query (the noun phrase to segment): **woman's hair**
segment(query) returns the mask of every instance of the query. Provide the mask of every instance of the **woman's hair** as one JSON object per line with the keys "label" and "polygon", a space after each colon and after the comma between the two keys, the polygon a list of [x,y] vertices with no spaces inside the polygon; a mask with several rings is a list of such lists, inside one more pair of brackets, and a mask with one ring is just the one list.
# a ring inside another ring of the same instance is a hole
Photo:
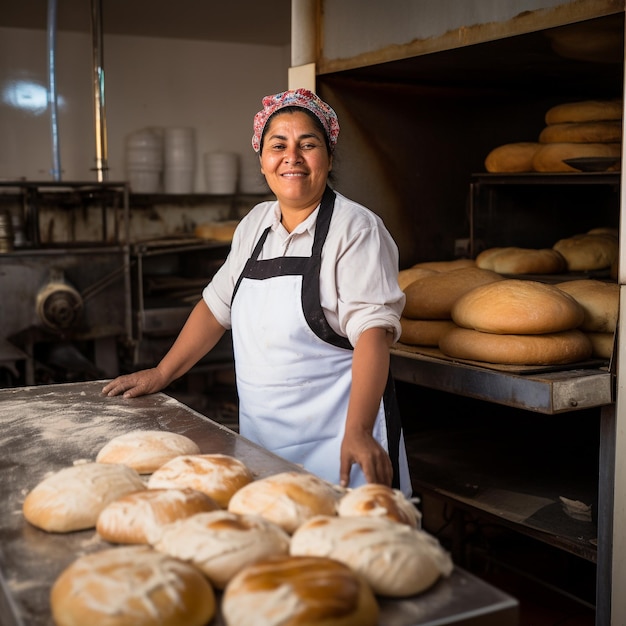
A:
{"label": "woman's hair", "polygon": [[324,127],[316,115],[304,107],[294,106],[286,106],[276,111],[267,119],[261,135],[259,152],[262,152],[266,132],[272,120],[277,116],[284,113],[288,113],[303,112],[312,120],[317,130],[323,136],[328,154],[331,155],[332,151],[329,138]]}

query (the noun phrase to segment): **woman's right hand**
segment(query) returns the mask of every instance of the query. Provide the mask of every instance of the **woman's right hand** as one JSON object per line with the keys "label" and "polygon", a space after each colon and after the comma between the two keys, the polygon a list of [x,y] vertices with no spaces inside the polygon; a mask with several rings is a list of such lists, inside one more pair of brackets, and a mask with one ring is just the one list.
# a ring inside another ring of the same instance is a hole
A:
{"label": "woman's right hand", "polygon": [[118,377],[105,385],[102,390],[102,394],[110,397],[121,395],[125,398],[132,398],[157,392],[164,388],[169,382],[165,378],[158,368],[151,368]]}

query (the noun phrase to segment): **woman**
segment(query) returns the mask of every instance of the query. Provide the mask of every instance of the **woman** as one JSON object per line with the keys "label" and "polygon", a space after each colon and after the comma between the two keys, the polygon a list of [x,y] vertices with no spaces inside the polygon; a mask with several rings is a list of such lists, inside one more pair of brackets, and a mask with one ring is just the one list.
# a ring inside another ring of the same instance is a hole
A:
{"label": "woman", "polygon": [[398,254],[396,245],[380,220],[374,213],[333,191],[327,184],[339,131],[338,119],[333,109],[308,90],[298,89],[263,98],[263,109],[255,116],[252,146],[259,155],[261,170],[277,200],[258,204],[238,225],[227,260],[210,282],[169,352],[155,368],[119,377],[102,388],[105,395],[131,397],[159,391],[186,372],[214,346],[229,327],[232,331],[239,404],[239,433],[283,457],[332,482],[347,486],[375,482],[400,487],[407,496],[411,493],[406,457],[389,369],[389,346],[400,336],[399,318],[405,298],[397,283]]}

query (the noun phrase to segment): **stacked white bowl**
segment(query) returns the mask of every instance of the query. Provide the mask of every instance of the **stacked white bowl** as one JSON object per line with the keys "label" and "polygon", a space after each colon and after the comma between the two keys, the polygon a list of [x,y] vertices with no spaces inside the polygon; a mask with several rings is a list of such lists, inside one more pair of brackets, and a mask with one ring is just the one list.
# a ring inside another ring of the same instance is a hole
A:
{"label": "stacked white bowl", "polygon": [[238,154],[231,152],[213,151],[204,154],[204,168],[206,189],[208,194],[233,194],[237,192],[237,187],[239,168],[239,159]]}
{"label": "stacked white bowl", "polygon": [[145,128],[131,133],[126,137],[126,174],[132,193],[158,193],[161,189],[163,166],[163,139],[159,128]]}
{"label": "stacked white bowl", "polygon": [[187,127],[166,127],[164,131],[164,184],[165,192],[183,194],[194,192],[194,187],[196,164],[196,152],[195,129]]}
{"label": "stacked white bowl", "polygon": [[260,172],[260,163],[258,155],[252,152],[242,156],[240,160],[241,163],[239,189],[241,193],[250,194],[264,194],[269,192],[269,188],[266,183],[264,175]]}

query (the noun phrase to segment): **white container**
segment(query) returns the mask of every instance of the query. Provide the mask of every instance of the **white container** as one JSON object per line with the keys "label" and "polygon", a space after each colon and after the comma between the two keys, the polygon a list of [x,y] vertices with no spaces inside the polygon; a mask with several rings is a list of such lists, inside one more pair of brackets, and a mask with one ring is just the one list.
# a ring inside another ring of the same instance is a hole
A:
{"label": "white container", "polygon": [[165,193],[176,194],[190,194],[194,192],[194,186],[195,170],[188,168],[166,168],[164,172],[164,189]]}
{"label": "white container", "polygon": [[206,189],[208,194],[234,194],[237,190],[239,164],[238,154],[230,152],[217,152],[204,153],[204,169]]}
{"label": "white container", "polygon": [[161,190],[161,180],[162,174],[161,170],[129,169],[128,172],[128,180],[130,187],[131,193],[159,193]]}
{"label": "white container", "polygon": [[195,130],[191,128],[168,127],[164,129],[163,138],[163,143],[164,163],[166,168],[173,167],[183,169],[188,169],[195,168],[196,162],[196,151]]}
{"label": "white container", "polygon": [[126,139],[126,150],[125,154],[126,168],[126,175],[132,191],[136,193],[159,193],[161,186],[161,179],[163,168],[163,143],[162,136],[158,129],[145,128],[129,134]]}

